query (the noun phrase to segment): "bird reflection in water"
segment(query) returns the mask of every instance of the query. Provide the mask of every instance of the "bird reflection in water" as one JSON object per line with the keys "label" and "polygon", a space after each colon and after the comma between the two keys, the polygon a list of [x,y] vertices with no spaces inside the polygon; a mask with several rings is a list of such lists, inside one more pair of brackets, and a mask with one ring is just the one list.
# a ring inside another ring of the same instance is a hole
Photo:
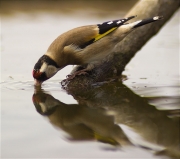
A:
{"label": "bird reflection in water", "polygon": [[[41,90],[34,90],[36,91],[33,95],[33,102],[37,110],[41,115],[45,115],[54,126],[68,133],[70,137],[68,139],[72,141],[93,140],[98,141],[116,146],[120,145],[122,146],[135,145],[154,150],[156,155],[164,155],[176,158],[180,158],[180,151],[179,122],[178,120],[174,120],[168,117],[168,112],[158,110],[153,106],[148,103],[148,100],[137,95],[120,82],[112,82],[101,86],[86,90],[69,90],[69,92],[78,102],[78,104],[66,104],[59,101],[49,94],[44,92]],[[121,128],[121,124],[125,125],[132,129],[136,133],[140,135],[145,142],[150,143],[149,145],[141,145],[141,143],[134,143],[126,133]]]}
{"label": "bird reflection in water", "polygon": [[101,142],[108,143],[112,145],[118,145],[122,143],[125,144],[130,144],[130,142],[120,127],[114,123],[114,117],[110,115],[108,115],[106,111],[100,108],[94,109],[91,108],[83,104],[84,105],[72,104],[67,104],[63,103],[56,99],[52,96],[46,93],[40,92],[39,92],[33,95],[33,101],[37,111],[42,115],[44,115],[48,117],[51,124],[58,128],[59,128],[68,133],[70,136],[69,140],[73,141],[74,140],[78,141],[85,140],[97,140]]}

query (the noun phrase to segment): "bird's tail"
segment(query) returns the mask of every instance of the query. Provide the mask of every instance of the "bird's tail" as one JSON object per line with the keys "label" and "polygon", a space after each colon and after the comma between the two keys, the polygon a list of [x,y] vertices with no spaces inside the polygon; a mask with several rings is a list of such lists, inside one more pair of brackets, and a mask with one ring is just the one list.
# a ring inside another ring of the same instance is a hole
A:
{"label": "bird's tail", "polygon": [[150,23],[160,20],[164,17],[162,16],[155,16],[155,17],[147,19],[141,20],[131,23],[133,26],[133,28],[136,28],[147,24]]}

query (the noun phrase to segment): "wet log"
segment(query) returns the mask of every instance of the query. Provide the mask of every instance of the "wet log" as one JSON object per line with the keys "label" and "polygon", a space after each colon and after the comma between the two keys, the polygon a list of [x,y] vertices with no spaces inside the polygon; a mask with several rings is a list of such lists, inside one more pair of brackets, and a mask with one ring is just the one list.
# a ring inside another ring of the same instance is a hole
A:
{"label": "wet log", "polygon": [[[125,17],[131,16],[133,15],[137,15],[138,17],[132,20],[136,21],[142,19],[153,17],[158,15],[164,17],[163,20],[146,25],[141,27],[137,29],[131,33],[125,38],[120,42],[118,44],[114,53],[114,57],[108,60],[104,61],[104,63],[99,66],[95,68],[87,75],[83,75],[77,76],[72,80],[64,88],[68,89],[82,87],[86,87],[84,88],[91,86],[91,84],[98,82],[102,82],[121,75],[125,67],[128,63],[133,57],[136,53],[136,52],[140,50],[150,38],[157,34],[164,24],[169,20],[179,7],[180,1],[178,0],[149,0],[151,1],[143,0],[139,0],[134,6],[128,13]],[[74,69],[77,70],[79,69],[78,66]]]}

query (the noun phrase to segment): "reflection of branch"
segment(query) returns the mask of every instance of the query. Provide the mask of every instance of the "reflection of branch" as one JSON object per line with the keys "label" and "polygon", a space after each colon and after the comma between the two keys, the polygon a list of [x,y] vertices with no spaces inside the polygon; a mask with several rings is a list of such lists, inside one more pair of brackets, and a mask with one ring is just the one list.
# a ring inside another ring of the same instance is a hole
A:
{"label": "reflection of branch", "polygon": [[170,18],[177,9],[178,9],[179,5],[179,0],[153,0],[145,1],[147,0],[142,0],[138,2],[126,16],[126,17],[134,15],[138,15],[138,19],[141,19],[151,17],[158,15],[162,15],[164,18],[162,21],[147,25],[139,28],[131,33],[123,40],[117,45],[115,52],[117,52],[117,53],[113,59],[105,62],[100,66],[94,69],[92,73],[88,76],[81,76],[77,77],[69,83],[68,87],[74,86],[78,87],[81,85],[88,85],[93,82],[102,81],[103,81],[114,76],[120,75],[124,69],[127,63],[128,63],[138,50],[140,50],[143,45],[153,36],[158,32],[161,28]]}
{"label": "reflection of branch", "polygon": [[107,113],[114,115],[115,121],[116,123],[125,125],[132,128],[135,131],[146,141],[150,143],[154,144],[158,146],[162,146],[166,149],[157,154],[165,154],[176,157],[176,158],[180,157],[179,148],[180,141],[179,130],[179,122],[174,121],[167,117],[167,113],[156,109],[154,106],[148,104],[147,100],[135,94],[128,88],[120,82],[114,83],[112,82],[97,88],[87,90],[79,89],[71,89],[69,93],[72,94],[75,99],[81,104],[87,105],[88,107],[95,108],[99,107],[107,110]]}
{"label": "reflection of branch", "polygon": [[[135,94],[128,88],[120,82],[113,82],[105,85],[87,90],[81,89],[74,89],[73,91],[69,92],[77,100],[79,104],[73,104],[69,105],[61,102],[50,95],[42,92],[36,92],[33,96],[33,101],[35,106],[39,113],[46,114],[52,124],[66,132],[70,135],[72,139],[77,140],[93,140],[95,139],[99,141],[104,142],[115,145],[117,144],[126,145],[131,143],[124,133],[119,125],[120,124],[126,125],[134,130],[138,134],[147,142],[152,144],[156,146],[160,146],[164,147],[164,151],[158,152],[159,155],[164,154],[178,158],[180,156],[179,149],[180,138],[179,133],[179,123],[167,117],[166,112],[161,111],[157,110],[154,106],[148,104],[147,100]],[[158,151],[154,148],[145,146],[146,147],[152,149],[155,151]],[[141,145],[140,142],[136,144]]]}

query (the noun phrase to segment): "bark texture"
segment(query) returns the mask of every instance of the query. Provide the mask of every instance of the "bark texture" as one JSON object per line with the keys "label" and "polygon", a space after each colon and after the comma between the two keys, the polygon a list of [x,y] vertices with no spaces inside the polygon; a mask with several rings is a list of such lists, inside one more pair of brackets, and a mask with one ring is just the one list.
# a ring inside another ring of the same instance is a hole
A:
{"label": "bark texture", "polygon": [[138,15],[138,17],[132,20],[136,21],[142,19],[153,17],[158,15],[164,17],[163,20],[146,25],[141,27],[137,29],[131,33],[125,38],[120,42],[118,44],[116,48],[115,54],[113,58],[107,61],[106,61],[100,66],[92,70],[92,72],[88,75],[83,75],[77,76],[72,80],[69,83],[65,88],[67,89],[76,88],[76,89],[81,86],[84,87],[89,87],[92,83],[105,81],[115,76],[120,76],[123,71],[125,67],[132,58],[136,53],[137,51],[141,49],[146,42],[157,33],[161,28],[171,17],[179,7],[180,1],[178,0],[139,0],[134,6],[128,13],[125,17],[131,16],[134,15]]}

